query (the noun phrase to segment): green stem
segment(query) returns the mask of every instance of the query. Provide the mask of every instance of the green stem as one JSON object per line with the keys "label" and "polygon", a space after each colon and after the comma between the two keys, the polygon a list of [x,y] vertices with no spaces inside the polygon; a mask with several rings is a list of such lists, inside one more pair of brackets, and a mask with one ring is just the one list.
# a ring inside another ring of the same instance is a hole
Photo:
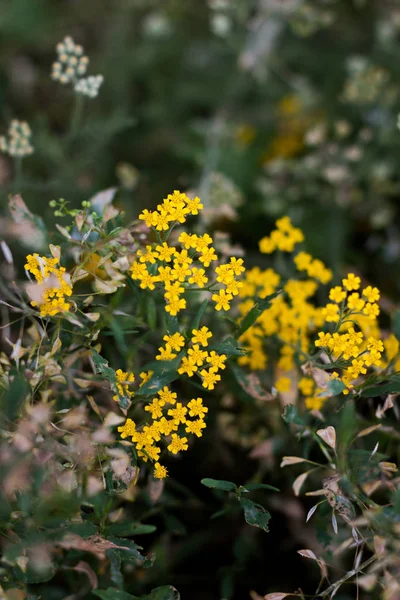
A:
{"label": "green stem", "polygon": [[82,117],[84,101],[84,98],[82,94],[74,94],[74,105],[71,114],[68,138],[74,138],[79,128]]}
{"label": "green stem", "polygon": [[20,188],[22,184],[23,178],[23,170],[22,157],[16,157],[14,163],[15,167],[14,188],[14,189],[16,193],[20,193]]}

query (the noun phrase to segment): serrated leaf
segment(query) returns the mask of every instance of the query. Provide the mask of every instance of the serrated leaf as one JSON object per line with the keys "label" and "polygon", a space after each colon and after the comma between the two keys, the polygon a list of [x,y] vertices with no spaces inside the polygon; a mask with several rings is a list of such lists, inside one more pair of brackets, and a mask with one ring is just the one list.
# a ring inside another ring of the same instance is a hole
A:
{"label": "serrated leaf", "polygon": [[269,532],[268,525],[269,521],[271,517],[270,513],[263,507],[259,504],[255,503],[247,498],[241,498],[240,503],[243,509],[246,522],[250,525],[261,528],[266,532]]}
{"label": "serrated leaf", "polygon": [[232,482],[227,481],[223,480],[217,480],[209,478],[205,478],[201,480],[201,483],[207,487],[215,489],[217,489],[225,491],[232,491],[236,490],[236,485]]}
{"label": "serrated leaf", "polygon": [[274,299],[282,293],[282,290],[279,290],[269,295],[265,299],[259,298],[255,298],[255,304],[243,318],[240,322],[236,331],[235,336],[236,339],[240,338],[256,321],[261,315],[264,311],[270,307],[273,299]]}

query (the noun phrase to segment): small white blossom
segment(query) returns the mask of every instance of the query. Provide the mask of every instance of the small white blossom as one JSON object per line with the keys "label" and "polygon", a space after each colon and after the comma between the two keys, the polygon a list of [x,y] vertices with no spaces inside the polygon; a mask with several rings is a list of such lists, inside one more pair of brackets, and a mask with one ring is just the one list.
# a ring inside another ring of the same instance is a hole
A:
{"label": "small white blossom", "polygon": [[65,37],[63,42],[59,43],[56,48],[58,55],[58,60],[52,64],[52,78],[57,81],[63,84],[67,84],[75,80],[80,76],[84,75],[87,69],[89,62],[89,58],[83,55],[83,50],[82,46],[76,44],[70,36]]}
{"label": "small white blossom", "polygon": [[79,79],[73,88],[76,92],[93,98],[97,96],[104,79],[102,75],[97,75],[95,76],[89,76],[86,78]]}
{"label": "small white blossom", "polygon": [[8,130],[8,136],[0,136],[0,151],[4,152],[14,157],[23,157],[32,154],[34,149],[33,148],[30,141],[31,135],[31,130],[28,124],[24,121],[12,120]]}
{"label": "small white blossom", "polygon": [[89,63],[89,58],[85,55],[82,46],[75,44],[74,40],[68,35],[61,43],[57,44],[56,49],[58,56],[57,61],[53,63],[51,77],[62,84],[73,84],[75,92],[93,98],[97,96],[100,87],[103,82],[103,76],[101,75],[82,77],[86,73]]}

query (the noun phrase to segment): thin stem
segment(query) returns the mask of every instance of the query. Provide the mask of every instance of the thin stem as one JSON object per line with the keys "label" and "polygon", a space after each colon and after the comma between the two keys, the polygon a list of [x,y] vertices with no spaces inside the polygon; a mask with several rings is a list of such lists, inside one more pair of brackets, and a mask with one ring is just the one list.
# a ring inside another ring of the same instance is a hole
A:
{"label": "thin stem", "polygon": [[70,125],[69,129],[68,138],[73,138],[75,135],[79,127],[81,121],[82,115],[83,110],[84,98],[82,94],[74,94],[74,104],[73,109],[71,113]]}
{"label": "thin stem", "polygon": [[358,573],[362,571],[377,559],[375,556],[372,556],[357,568],[352,570],[345,574],[342,578],[335,582],[322,592],[317,595],[322,598],[329,596],[332,593],[341,585],[348,580]]}
{"label": "thin stem", "polygon": [[14,189],[16,193],[20,193],[21,190],[19,188],[21,187],[23,179],[23,161],[22,157],[18,156],[20,157],[16,157],[14,163],[15,167],[14,188]]}

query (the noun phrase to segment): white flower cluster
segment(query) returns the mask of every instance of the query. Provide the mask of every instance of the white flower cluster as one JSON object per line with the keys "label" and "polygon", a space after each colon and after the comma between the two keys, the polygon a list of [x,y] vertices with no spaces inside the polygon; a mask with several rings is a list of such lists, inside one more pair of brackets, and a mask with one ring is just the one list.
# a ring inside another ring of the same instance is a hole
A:
{"label": "white flower cluster", "polygon": [[58,59],[52,66],[52,78],[57,81],[63,84],[67,84],[85,74],[89,63],[89,58],[83,55],[83,50],[82,46],[75,44],[73,40],[70,36],[65,37],[63,42],[59,43],[56,48],[58,55]]}
{"label": "white flower cluster", "polygon": [[95,76],[89,76],[86,78],[82,78],[78,80],[73,89],[78,93],[88,96],[92,98],[96,97],[104,79],[102,75],[97,75]]}
{"label": "white flower cluster", "polygon": [[0,136],[0,150],[14,157],[23,157],[32,154],[34,149],[30,142],[31,134],[31,130],[28,124],[24,121],[12,120],[8,130],[8,136]]}
{"label": "white flower cluster", "polygon": [[83,54],[84,52],[82,46],[75,44],[74,40],[68,35],[56,48],[58,56],[58,60],[52,65],[52,72],[51,77],[62,84],[74,83],[74,90],[78,93],[86,95],[92,98],[96,96],[103,81],[103,75],[91,76],[84,78],[81,77],[86,73],[89,63],[89,58]]}

